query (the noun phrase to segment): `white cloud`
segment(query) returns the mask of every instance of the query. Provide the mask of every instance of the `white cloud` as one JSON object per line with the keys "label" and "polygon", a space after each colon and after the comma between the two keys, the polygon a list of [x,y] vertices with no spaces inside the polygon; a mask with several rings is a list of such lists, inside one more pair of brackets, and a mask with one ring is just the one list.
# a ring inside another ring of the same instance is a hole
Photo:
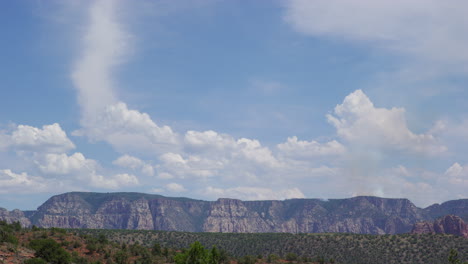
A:
{"label": "white cloud", "polygon": [[277,190],[273,190],[268,188],[252,187],[238,187],[225,189],[208,186],[203,192],[207,195],[216,198],[235,198],[245,200],[280,200],[296,198],[305,198],[304,194],[297,188]]}
{"label": "white cloud", "polygon": [[123,168],[137,169],[143,166],[144,164],[145,163],[141,160],[135,157],[126,154],[122,156],[112,162],[115,165],[119,166]]}
{"label": "white cloud", "polygon": [[139,181],[137,177],[136,176],[131,174],[124,173],[122,174],[117,174],[110,176],[105,176],[97,174],[91,175],[90,181],[91,180],[90,184],[95,187],[103,188],[108,189],[116,189],[124,187],[136,186],[139,185]]}
{"label": "white cloud", "polygon": [[131,36],[123,30],[117,21],[116,9],[118,4],[113,0],[101,0],[93,2],[89,12],[89,24],[86,32],[82,38],[82,53],[78,56],[72,76],[73,81],[78,93],[78,101],[82,109],[81,130],[75,132],[75,135],[87,136],[92,140],[102,140],[107,142],[120,152],[141,151],[161,153],[173,148],[178,144],[177,135],[167,126],[159,126],[145,113],[129,109],[125,103],[118,101],[112,81],[112,69],[120,63],[131,48],[129,44]]}
{"label": "white cloud", "polygon": [[141,170],[141,172],[145,175],[149,176],[153,176],[154,174],[154,167],[150,164],[148,164],[140,159],[136,157],[131,156],[127,154],[126,154],[122,156],[121,156],[117,159],[113,161],[113,164],[123,168],[127,168],[133,170]]}
{"label": "white cloud", "polygon": [[180,154],[172,153],[164,153],[160,158],[161,161],[165,163],[171,164],[182,165],[186,164],[187,162]]}
{"label": "white cloud", "polygon": [[214,131],[210,130],[202,132],[194,131],[187,131],[184,138],[184,142],[189,149],[194,149],[200,152],[213,151],[217,151],[230,150],[236,148],[236,143],[233,137],[229,135],[225,134],[220,134]]}
{"label": "white cloud", "polygon": [[184,152],[169,152],[159,156],[160,163],[155,167],[158,171],[158,177],[167,179],[175,177],[180,178],[184,178],[191,177],[204,179],[209,177],[236,178],[243,177],[249,180],[258,181],[258,176],[265,175],[265,171],[273,170],[281,167],[282,165],[268,147],[262,146],[258,140],[242,138],[236,140],[232,136],[225,134],[220,134],[212,130],[203,132],[189,131],[184,135]]}
{"label": "white cloud", "polygon": [[149,164],[146,164],[142,167],[141,172],[144,174],[148,176],[153,176],[154,174],[154,168],[153,166]]}
{"label": "white cloud", "polygon": [[454,69],[466,71],[468,64],[468,55],[462,52],[468,44],[468,19],[463,11],[468,8],[468,2],[461,0],[448,1],[428,0],[407,0],[385,1],[361,0],[342,1],[330,0],[292,0],[285,3],[287,8],[285,18],[287,22],[291,24],[294,29],[301,33],[313,36],[327,36],[365,43],[370,43],[375,46],[411,55],[423,61],[430,61],[446,66],[450,66]]}
{"label": "white cloud", "polygon": [[238,140],[237,139],[237,143],[239,151],[244,158],[250,161],[252,161],[260,165],[271,167],[278,167],[280,166],[279,162],[273,155],[270,149],[262,146],[258,140],[254,140],[242,138]]}
{"label": "white cloud", "polygon": [[277,145],[278,149],[280,150],[282,155],[296,159],[307,159],[314,158],[322,156],[339,155],[343,154],[347,150],[344,146],[335,140],[324,143],[323,144],[316,141],[301,141],[295,136],[293,137],[289,137],[286,142]]}
{"label": "white cloud", "polygon": [[[307,162],[318,158],[332,160],[345,153],[350,145],[423,153],[438,154],[446,150],[431,133],[417,134],[410,131],[406,125],[404,108],[383,109],[375,107],[366,95],[359,90],[346,97],[343,104],[337,106],[333,114],[328,115],[329,122],[336,127],[340,142],[333,140],[329,142],[305,141],[292,137],[272,150],[255,139],[237,138],[210,130],[202,132],[192,131],[179,135],[168,126],[160,125],[147,114],[131,109],[125,103],[120,102],[112,82],[112,69],[121,62],[131,48],[129,42],[131,38],[117,22],[115,1],[109,0],[94,1],[91,8],[89,25],[83,39],[83,52],[78,56],[72,77],[79,96],[78,101],[82,109],[81,129],[75,134],[86,136],[91,140],[107,142],[123,155],[112,163],[117,166],[151,176],[156,174],[165,189],[173,192],[190,191],[178,183],[165,183],[186,178],[188,189],[193,188],[202,182],[207,186],[214,183],[218,186],[235,186],[241,181],[243,186],[235,188],[208,188],[207,192],[213,195],[247,199],[281,199],[305,196],[298,188],[282,189],[274,188],[293,179],[301,184],[310,182],[309,193],[324,189],[319,180],[331,186],[341,184],[341,193],[348,191],[346,177],[340,169]],[[298,31],[311,35],[324,35],[344,37],[353,41],[370,41],[386,48],[415,55],[420,58],[443,61],[449,51],[433,53],[438,40],[442,33],[436,32],[434,38],[424,39],[414,33],[416,27],[423,26],[423,37],[429,30],[447,25],[442,18],[437,18],[441,26],[433,27],[435,23],[407,23],[407,19],[419,19],[427,16],[418,10],[423,5],[414,0],[384,3],[367,0],[342,2],[324,0],[310,1],[291,0],[288,4],[288,20]],[[79,153],[67,156],[63,150],[47,156],[39,162],[41,171],[65,175],[70,174],[93,187],[115,189],[141,184],[135,175],[127,173],[104,173],[102,169]],[[402,166],[393,172],[399,177],[377,176],[382,182],[389,181],[389,186],[406,186],[404,190],[428,189],[424,182],[407,180],[414,174]],[[252,85],[266,93],[273,93],[282,88],[280,83],[259,81],[253,81]],[[375,185],[371,191],[384,194],[390,193],[388,189]],[[156,160],[144,161],[136,157],[157,156]],[[428,10],[434,10],[435,0],[429,0]],[[460,43],[464,43],[465,36],[460,36]],[[454,35],[448,34],[452,42]],[[370,8],[371,12],[360,7]],[[3,140],[0,136],[0,148]]]}
{"label": "white cloud", "polygon": [[201,153],[210,152],[211,157],[223,157],[229,160],[234,159],[243,159],[244,161],[256,163],[260,165],[274,167],[279,166],[279,162],[274,156],[269,148],[263,147],[259,141],[245,138],[241,138],[236,141],[232,136],[225,134],[220,134],[212,130],[203,132],[189,131],[186,133],[184,141],[186,144],[189,150],[194,150]]}
{"label": "white cloud", "polygon": [[8,148],[11,143],[10,140],[10,136],[5,133],[7,132],[0,130],[0,151],[3,151]]}
{"label": "white cloud", "polygon": [[157,174],[158,178],[163,179],[173,179],[174,177],[173,175],[167,172],[161,172]]}
{"label": "white cloud", "polygon": [[47,186],[44,178],[30,176],[25,172],[18,174],[13,172],[9,169],[0,170],[0,193],[32,193],[43,192],[47,190]]}
{"label": "white cloud", "polygon": [[72,78],[75,86],[78,91],[78,100],[83,112],[83,117],[86,121],[93,120],[93,116],[100,113],[105,106],[114,104],[117,100],[112,85],[111,74],[111,70],[122,61],[124,55],[128,52],[130,36],[125,32],[121,28],[117,21],[115,12],[116,8],[116,1],[112,0],[101,0],[94,1],[89,11],[89,20],[86,32],[82,38],[82,45],[83,51],[78,55],[74,70],[72,74]]}
{"label": "white cloud", "polygon": [[466,193],[466,191],[468,188],[468,166],[462,166],[458,163],[456,161],[451,167],[447,169],[444,175],[448,180],[449,183],[462,189],[465,190],[464,195],[468,197]]}
{"label": "white cloud", "polygon": [[405,110],[402,108],[394,108],[390,109],[380,108],[376,108],[367,96],[361,90],[357,90],[345,98],[342,104],[335,107],[334,114],[327,115],[328,120],[337,130],[338,135],[346,141],[351,143],[369,147],[370,146],[378,148],[402,150],[424,154],[440,154],[446,151],[446,147],[440,144],[434,136],[430,134],[415,134],[408,129],[405,116]]}
{"label": "white cloud", "polygon": [[82,153],[77,152],[70,156],[63,153],[61,154],[47,154],[42,158],[36,161],[41,171],[47,174],[61,174],[63,175],[73,173],[89,171],[95,171],[98,166],[96,161],[88,159],[86,159]]}
{"label": "white cloud", "polygon": [[219,161],[202,158],[198,156],[191,155],[186,158],[182,157],[182,155],[174,153],[166,153],[160,156],[161,163],[157,167],[160,171],[158,174],[159,178],[165,179],[169,179],[175,176],[179,178],[193,177],[198,178],[204,178],[213,176],[223,167],[223,163]]}
{"label": "white cloud", "polygon": [[88,159],[81,153],[75,153],[69,156],[63,153],[61,154],[50,153],[42,156],[37,154],[35,162],[39,169],[47,176],[58,175],[61,177],[53,180],[63,185],[68,189],[76,189],[77,185],[85,187],[94,187],[108,189],[118,189],[124,187],[135,186],[139,185],[139,180],[135,175],[126,173],[119,173],[113,174],[107,169],[102,168],[96,160]]}
{"label": "white cloud", "polygon": [[3,136],[4,140],[9,140],[9,146],[19,150],[26,150],[44,152],[65,152],[75,148],[75,146],[57,122],[51,125],[44,125],[42,129],[25,125],[18,125],[16,129],[12,132],[11,136]]}
{"label": "white cloud", "polygon": [[103,112],[96,115],[94,120],[90,123],[85,123],[83,129],[75,132],[76,135],[85,135],[94,140],[102,140],[107,142],[113,146],[117,151],[124,152],[133,151],[151,153],[161,153],[169,150],[173,150],[179,148],[179,142],[178,135],[168,126],[159,126],[152,120],[148,114],[133,110],[128,109],[125,103],[120,102],[116,104],[107,106]]}
{"label": "white cloud", "polygon": [[176,183],[170,183],[165,186],[168,191],[173,192],[184,192],[188,191],[184,188],[185,187],[181,185]]}

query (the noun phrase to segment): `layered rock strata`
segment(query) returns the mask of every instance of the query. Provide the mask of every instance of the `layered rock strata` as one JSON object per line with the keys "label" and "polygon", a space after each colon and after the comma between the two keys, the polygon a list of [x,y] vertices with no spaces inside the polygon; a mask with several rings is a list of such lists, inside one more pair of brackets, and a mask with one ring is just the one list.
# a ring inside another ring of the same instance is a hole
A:
{"label": "layered rock strata", "polygon": [[415,223],[423,221],[432,221],[441,216],[437,214],[454,211],[462,215],[468,215],[468,199],[452,201],[439,205],[434,205],[424,209],[418,208],[407,199],[393,199],[364,196],[345,199],[331,199],[326,201],[318,199],[293,199],[281,201],[244,201],[233,199],[219,199],[215,201],[204,201],[185,198],[175,198],[139,193],[97,193],[73,192],[53,196],[35,211],[23,214],[19,211],[0,211],[0,219],[21,219],[23,225],[35,225],[41,227],[84,228],[127,229],[162,230],[200,232],[268,232],[313,233],[335,232],[373,234],[393,234],[410,232]]}

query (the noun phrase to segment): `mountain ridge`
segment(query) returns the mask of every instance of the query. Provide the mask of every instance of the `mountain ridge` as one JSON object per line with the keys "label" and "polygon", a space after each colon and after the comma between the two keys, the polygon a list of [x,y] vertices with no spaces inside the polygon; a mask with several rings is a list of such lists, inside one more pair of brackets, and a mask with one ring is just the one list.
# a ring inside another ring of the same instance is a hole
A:
{"label": "mountain ridge", "polygon": [[130,192],[102,193],[90,192],[68,192],[51,197],[34,211],[0,210],[0,219],[8,221],[20,221],[22,225],[35,225],[41,227],[127,229],[163,230],[172,231],[250,233],[264,232],[317,233],[338,232],[372,234],[393,234],[410,232],[415,223],[434,220],[448,214],[458,215],[463,219],[468,218],[468,199],[453,200],[419,209],[407,198],[383,198],[372,196],[360,196],[348,198],[326,200],[314,198],[250,201],[228,198],[220,198],[215,201],[198,200],[184,197],[167,197],[162,195]]}

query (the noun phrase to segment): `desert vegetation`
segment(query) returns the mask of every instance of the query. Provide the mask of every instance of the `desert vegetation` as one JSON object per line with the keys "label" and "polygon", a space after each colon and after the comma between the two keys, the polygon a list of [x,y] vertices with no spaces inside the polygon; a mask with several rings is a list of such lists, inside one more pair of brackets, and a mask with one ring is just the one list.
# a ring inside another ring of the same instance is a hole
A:
{"label": "desert vegetation", "polygon": [[0,263],[23,263],[30,264],[53,263],[59,264],[74,263],[84,264],[89,263],[117,263],[121,264],[140,263],[211,264],[244,264],[267,263],[271,264],[334,263],[417,263],[445,264],[449,263],[462,264],[467,263],[468,249],[468,239],[450,235],[419,234],[387,235],[326,234],[297,234],[275,233],[252,234],[202,233],[147,231],[72,229],[68,230],[59,228],[44,229],[35,227],[23,229],[18,222],[9,224],[0,220]]}
{"label": "desert vegetation", "polygon": [[452,249],[458,252],[458,259],[467,261],[468,252],[468,239],[452,235],[432,234],[371,235],[353,234],[336,234],[332,233],[320,234],[259,233],[255,234],[249,233],[205,233],[120,230],[99,230],[79,229],[74,232],[95,236],[104,235],[114,242],[130,244],[137,243],[141,245],[150,246],[156,242],[165,248],[183,249],[198,241],[207,248],[216,247],[236,259],[241,263],[251,263],[253,259],[265,263],[272,263],[280,260],[298,263],[324,263],[328,262],[341,263],[448,263],[448,254]]}

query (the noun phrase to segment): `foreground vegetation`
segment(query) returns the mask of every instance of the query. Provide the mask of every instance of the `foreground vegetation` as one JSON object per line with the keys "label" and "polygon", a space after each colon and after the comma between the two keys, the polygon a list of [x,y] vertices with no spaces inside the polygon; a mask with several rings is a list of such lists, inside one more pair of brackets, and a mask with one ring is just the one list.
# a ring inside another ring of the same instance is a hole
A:
{"label": "foreground vegetation", "polygon": [[267,263],[277,264],[326,263],[426,263],[436,264],[455,263],[461,264],[466,262],[468,254],[468,239],[447,235],[386,235],[382,236],[347,234],[229,234],[116,230],[86,230],[80,229],[66,230],[57,228],[45,229],[36,228],[24,229],[17,223],[10,224],[0,221],[0,263],[24,263],[29,264],[60,263],[117,263],[121,264],[129,263],[224,264],[244,264]]}
{"label": "foreground vegetation", "polygon": [[283,258],[287,256],[297,256],[297,261],[308,262],[321,259],[328,260],[332,259],[337,263],[412,263],[447,263],[447,254],[452,249],[456,249],[461,260],[468,260],[468,239],[451,235],[427,234],[375,235],[349,234],[305,234],[271,233],[244,234],[238,233],[198,233],[131,230],[73,230],[82,234],[86,234],[95,236],[104,235],[113,241],[130,244],[135,243],[148,246],[157,241],[164,247],[173,248],[186,248],[197,240],[208,248],[216,245],[220,250],[224,250],[234,257],[239,258],[245,256],[261,256],[266,261],[269,255],[277,256]]}

